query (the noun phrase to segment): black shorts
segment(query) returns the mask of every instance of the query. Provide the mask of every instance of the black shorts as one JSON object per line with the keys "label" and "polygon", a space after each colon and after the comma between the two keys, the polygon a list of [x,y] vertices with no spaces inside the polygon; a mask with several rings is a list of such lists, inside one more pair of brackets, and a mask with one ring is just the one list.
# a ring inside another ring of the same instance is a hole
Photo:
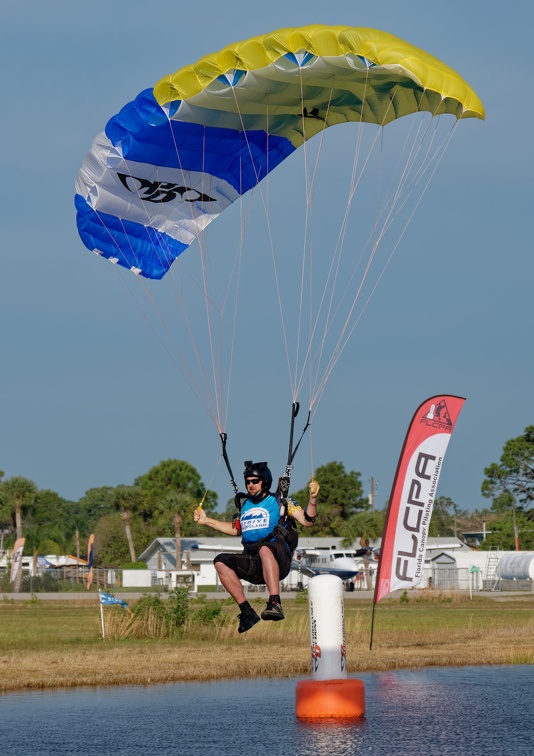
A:
{"label": "black shorts", "polygon": [[[232,569],[240,580],[244,580],[252,584],[258,585],[265,584],[262,569],[261,559],[258,554],[251,554],[244,551],[241,553],[223,553],[216,556],[213,564],[222,563]],[[271,550],[279,566],[280,572],[280,581],[289,574],[291,563],[291,556],[285,541],[282,536],[278,536],[274,541],[263,544]]]}

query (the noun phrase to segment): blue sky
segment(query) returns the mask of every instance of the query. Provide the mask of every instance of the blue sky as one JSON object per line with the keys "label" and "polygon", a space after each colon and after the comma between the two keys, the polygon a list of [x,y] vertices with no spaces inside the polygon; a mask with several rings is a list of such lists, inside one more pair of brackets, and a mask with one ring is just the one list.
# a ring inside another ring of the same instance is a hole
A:
{"label": "blue sky", "polygon": [[[94,137],[123,104],[165,75],[229,43],[281,27],[320,23],[378,27],[429,51],[457,70],[475,89],[485,105],[487,120],[462,122],[413,224],[330,380],[313,423],[312,452],[307,444],[295,462],[294,485],[301,488],[314,466],[336,459],[360,473],[367,493],[371,477],[378,481],[377,502],[381,506],[388,496],[407,426],[418,404],[431,395],[444,392],[467,397],[445,460],[438,491],[467,510],[485,506],[480,490],[484,467],[499,458],[504,442],[533,422],[530,406],[533,381],[532,296],[533,103],[529,84],[534,12],[529,1],[500,4],[469,0],[354,3],[343,0],[274,2],[246,8],[238,2],[189,4],[161,0],[156,5],[130,0],[79,2],[52,0],[46,3],[12,3],[2,11],[0,55],[3,74],[2,142],[0,322],[2,343],[0,465],[7,476],[22,475],[75,501],[90,487],[129,483],[163,459],[178,458],[191,462],[224,502],[232,493],[220,458],[219,437],[162,348],[104,265],[84,248],[76,232],[73,199],[75,174]],[[243,348],[233,377],[228,447],[238,481],[244,458],[268,459],[277,475],[285,464],[291,397],[287,381],[270,362],[279,340],[246,317],[237,336]]]}

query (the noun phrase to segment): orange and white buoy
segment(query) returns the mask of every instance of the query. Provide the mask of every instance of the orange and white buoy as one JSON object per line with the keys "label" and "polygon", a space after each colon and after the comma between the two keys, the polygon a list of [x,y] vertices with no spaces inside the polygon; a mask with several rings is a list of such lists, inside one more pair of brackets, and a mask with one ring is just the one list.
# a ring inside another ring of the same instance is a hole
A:
{"label": "orange and white buoy", "polygon": [[360,680],[347,677],[343,595],[343,583],[338,577],[331,575],[320,575],[311,579],[308,585],[310,625],[312,679],[299,681],[296,688],[296,716],[300,719],[324,719],[359,718],[365,716],[365,698],[364,683]]}

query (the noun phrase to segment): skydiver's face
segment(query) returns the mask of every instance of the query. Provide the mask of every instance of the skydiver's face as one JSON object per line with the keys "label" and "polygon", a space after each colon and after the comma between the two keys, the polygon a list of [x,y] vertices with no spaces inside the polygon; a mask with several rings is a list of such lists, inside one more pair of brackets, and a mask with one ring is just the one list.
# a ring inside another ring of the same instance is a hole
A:
{"label": "skydiver's face", "polygon": [[255,496],[261,492],[262,488],[262,479],[257,477],[250,477],[245,479],[245,481],[247,492],[250,496]]}

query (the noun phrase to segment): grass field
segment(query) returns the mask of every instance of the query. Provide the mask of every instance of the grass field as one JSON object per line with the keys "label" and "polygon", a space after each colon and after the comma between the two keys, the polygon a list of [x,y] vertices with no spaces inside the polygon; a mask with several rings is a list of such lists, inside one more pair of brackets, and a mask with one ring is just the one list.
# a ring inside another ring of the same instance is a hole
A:
{"label": "grass field", "polygon": [[[261,622],[243,636],[237,633],[236,607],[231,600],[224,602],[222,611],[216,622],[202,625],[189,621],[173,638],[129,637],[125,630],[131,619],[121,607],[104,607],[107,638],[123,636],[120,640],[102,640],[99,606],[73,600],[12,602],[5,598],[0,603],[0,692],[86,685],[148,684],[173,681],[210,680],[246,676],[288,677],[309,675],[310,668],[308,607],[305,601],[283,599],[286,621],[278,623]],[[369,650],[371,601],[353,600],[345,602],[345,624],[349,673],[430,666],[454,666],[534,663],[534,596],[530,594],[506,596],[468,596],[435,592],[421,593],[407,602],[386,599],[377,606],[373,650]],[[251,602],[261,611],[265,604],[262,597]],[[190,601],[191,609],[203,602]]]}

